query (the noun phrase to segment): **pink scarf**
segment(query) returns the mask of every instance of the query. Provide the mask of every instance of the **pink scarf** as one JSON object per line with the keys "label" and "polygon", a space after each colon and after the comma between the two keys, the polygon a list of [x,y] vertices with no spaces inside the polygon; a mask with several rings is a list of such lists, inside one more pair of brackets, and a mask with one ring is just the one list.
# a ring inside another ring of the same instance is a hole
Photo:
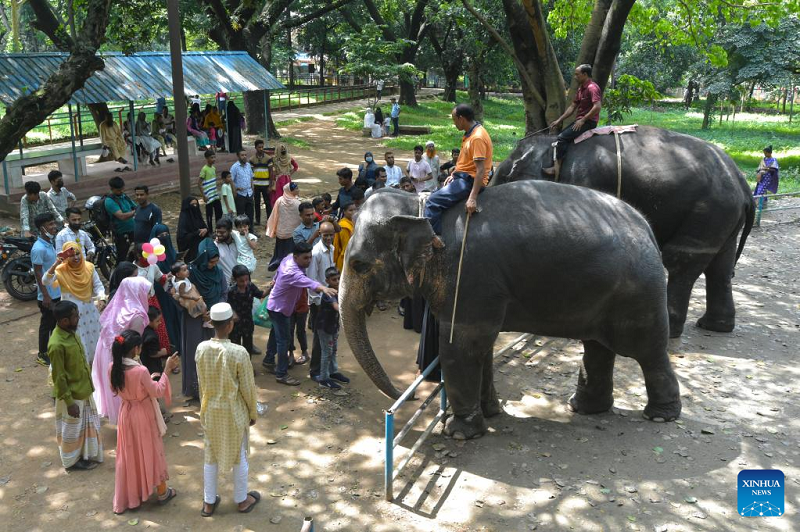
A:
{"label": "pink scarf", "polygon": [[148,298],[152,284],[144,277],[128,277],[123,280],[110,302],[101,315],[100,322],[103,333],[115,335],[130,324],[138,316],[145,326],[149,321],[148,314]]}

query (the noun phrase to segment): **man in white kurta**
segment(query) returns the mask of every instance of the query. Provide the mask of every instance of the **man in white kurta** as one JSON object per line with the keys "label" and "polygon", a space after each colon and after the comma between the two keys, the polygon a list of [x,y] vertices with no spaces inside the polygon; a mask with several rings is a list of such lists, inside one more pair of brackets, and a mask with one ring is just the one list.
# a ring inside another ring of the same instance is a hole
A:
{"label": "man in white kurta", "polygon": [[234,499],[240,512],[247,513],[260,501],[260,492],[247,490],[248,481],[249,427],[255,424],[257,418],[256,393],[253,368],[247,349],[230,342],[228,338],[233,328],[233,311],[229,303],[217,303],[210,308],[210,317],[215,329],[215,337],[199,344],[195,355],[201,402],[200,417],[204,432],[205,461],[204,468],[204,503],[202,513],[204,517],[212,516],[220,500],[217,491],[218,470],[228,471],[233,467],[234,487]]}

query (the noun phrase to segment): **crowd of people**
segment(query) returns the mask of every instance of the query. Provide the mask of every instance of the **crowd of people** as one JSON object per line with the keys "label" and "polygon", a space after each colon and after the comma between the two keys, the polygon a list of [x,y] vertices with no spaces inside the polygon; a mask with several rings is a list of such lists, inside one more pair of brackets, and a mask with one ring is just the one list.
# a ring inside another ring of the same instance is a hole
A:
{"label": "crowd of people", "polygon": [[[155,492],[161,505],[177,495],[169,485],[162,440],[171,392],[169,375],[180,374],[182,395],[199,401],[205,441],[203,516],[213,515],[219,503],[216,487],[219,469],[233,471],[235,501],[240,512],[248,512],[260,501],[260,493],[247,490],[248,427],[257,421],[257,405],[251,357],[262,354],[254,344],[255,323],[271,328],[261,365],[281,385],[296,386],[302,383],[289,370],[307,364],[310,378],[322,388],[336,390],[351,381],[337,366],[339,312],[337,291],[347,246],[355,231],[359,209],[368,196],[387,186],[413,194],[432,192],[430,198],[453,196],[451,183],[473,177],[459,172],[459,151],[453,150],[453,160],[441,162],[433,142],[415,147],[413,159],[397,167],[393,153],[386,152],[381,166],[368,151],[356,172],[344,167],[336,173],[340,186],[335,202],[329,193],[305,199],[292,176],[300,167],[281,142],[270,155],[258,140],[251,155],[240,149],[231,168],[218,173],[214,150],[206,150],[205,165],[197,179],[197,194],[183,199],[177,226],[177,250],[159,207],[151,201],[147,185],[134,186],[134,200],[127,195],[125,181],[119,176],[109,179],[109,190],[98,207],[108,222],[120,258],[106,288],[91,261],[94,248],[90,237],[81,227],[83,212],[74,206],[58,172],[51,173],[51,192],[43,193],[29,182],[20,215],[23,230],[38,236],[31,253],[37,283],[40,318],[38,362],[50,367],[55,402],[57,439],[63,466],[69,470],[92,469],[103,460],[101,418],[117,427],[116,481],[113,508],[117,514],[138,507]],[[261,226],[263,199],[266,237],[275,239],[275,251],[266,269],[275,275],[266,285],[257,286],[250,277],[258,270],[256,226]],[[471,124],[454,113],[454,120],[464,132]],[[405,314],[414,313],[412,302],[402,303]],[[468,140],[462,143],[463,151],[475,151]],[[482,142],[482,135],[472,135],[473,141]],[[310,347],[306,329],[313,331]]]}

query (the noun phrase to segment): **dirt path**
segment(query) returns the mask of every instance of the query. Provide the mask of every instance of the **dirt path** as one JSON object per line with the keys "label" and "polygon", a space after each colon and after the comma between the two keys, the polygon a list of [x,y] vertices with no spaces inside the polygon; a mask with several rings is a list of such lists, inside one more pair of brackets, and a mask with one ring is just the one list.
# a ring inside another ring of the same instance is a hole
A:
{"label": "dirt path", "polygon": [[[770,215],[750,239],[734,280],[739,325],[733,334],[712,334],[688,325],[683,339],[672,347],[672,359],[682,387],[683,413],[678,423],[654,424],[640,418],[646,397],[640,370],[627,359],[617,359],[614,412],[595,416],[573,416],[563,406],[575,387],[581,346],[573,341],[537,339],[497,359],[497,385],[506,413],[491,420],[491,432],[479,441],[457,442],[443,438],[437,430],[395,485],[395,503],[383,501],[383,410],[392,402],[378,393],[357,365],[343,337],[340,346],[341,368],[353,378],[345,397],[322,392],[306,378],[300,388],[279,387],[256,366],[259,400],[269,404],[269,411],[252,430],[251,489],[259,489],[265,498],[252,514],[237,515],[232,507],[230,477],[225,475],[219,490],[224,502],[213,520],[199,517],[202,488],[202,430],[195,409],[176,394],[165,444],[172,484],[180,494],[167,508],[149,505],[119,518],[112,513],[115,431],[103,427],[106,462],[94,471],[66,474],[60,466],[53,434],[53,410],[44,369],[34,364],[38,311],[34,304],[21,304],[0,293],[0,358],[0,394],[6,402],[0,412],[0,521],[6,531],[76,531],[117,528],[167,530],[253,530],[298,531],[303,516],[314,516],[319,531],[384,531],[671,530],[797,530],[796,508],[800,502],[796,345],[800,331],[800,299],[797,266],[800,256],[800,231],[795,210]],[[311,150],[293,150],[302,168],[297,177],[304,193],[336,189],[333,170],[360,160],[364,150],[378,147],[325,121],[292,125],[294,135],[311,143]],[[737,516],[736,475],[746,468],[777,468],[785,472],[788,516],[756,519]],[[405,330],[394,306],[370,317],[369,330],[376,352],[399,386],[412,381],[418,335]],[[701,281],[695,290],[688,322],[693,323],[701,314],[705,295]],[[397,449],[397,464],[410,446],[419,429]],[[166,210],[175,208],[170,194],[156,199]],[[257,344],[263,349],[267,334],[259,329]],[[293,370],[295,377],[306,377],[302,368]],[[504,334],[498,346],[517,335]]]}

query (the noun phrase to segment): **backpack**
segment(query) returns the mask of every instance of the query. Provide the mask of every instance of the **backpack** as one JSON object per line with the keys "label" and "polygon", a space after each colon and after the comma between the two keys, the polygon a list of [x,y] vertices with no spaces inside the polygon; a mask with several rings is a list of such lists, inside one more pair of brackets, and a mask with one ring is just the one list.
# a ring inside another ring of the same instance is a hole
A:
{"label": "backpack", "polygon": [[90,217],[102,234],[107,235],[112,229],[112,217],[105,208],[105,199],[110,198],[118,204],[122,208],[121,200],[112,194],[104,194],[99,201],[95,201],[90,212]]}

